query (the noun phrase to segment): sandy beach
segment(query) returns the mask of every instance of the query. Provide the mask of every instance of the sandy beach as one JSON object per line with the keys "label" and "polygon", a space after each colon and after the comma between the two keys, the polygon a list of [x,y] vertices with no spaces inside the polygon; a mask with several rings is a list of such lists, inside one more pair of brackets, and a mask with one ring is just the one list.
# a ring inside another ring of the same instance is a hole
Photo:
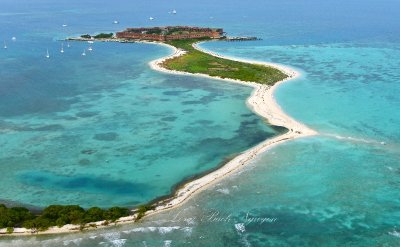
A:
{"label": "sandy beach", "polygon": [[[185,51],[163,43],[149,42],[144,43],[158,44],[166,46],[174,51],[171,55],[150,62],[149,64],[152,69],[162,72],[171,74],[197,76],[211,78],[241,84],[255,88],[247,101],[248,106],[257,114],[267,120],[270,124],[287,128],[288,132],[270,139],[268,139],[242,153],[220,168],[202,177],[187,183],[177,190],[174,196],[157,203],[155,210],[149,211],[145,215],[150,215],[177,207],[181,205],[193,195],[205,189],[210,185],[236,171],[244,167],[260,154],[272,147],[286,141],[314,135],[318,133],[292,118],[283,111],[274,99],[273,95],[276,88],[283,83],[299,77],[300,73],[288,67],[282,65],[234,58],[220,55],[202,49],[196,44],[193,46],[197,49],[214,56],[237,61],[249,63],[259,64],[276,68],[288,75],[286,79],[278,82],[273,86],[264,85],[256,83],[230,79],[224,79],[203,74],[195,74],[184,72],[168,70],[162,67],[162,63],[166,60],[183,55]],[[66,225],[60,228],[58,227],[52,227],[45,231],[41,232],[35,232],[35,234],[56,234],[74,232],[80,231],[80,225]],[[0,229],[0,235],[32,235],[33,233],[30,229],[20,228],[15,228],[13,234],[6,234],[6,229]],[[137,215],[121,218],[114,223],[109,224],[114,225],[131,223],[135,221]],[[107,227],[103,221],[92,223],[88,229],[102,228]]]}
{"label": "sandy beach", "polygon": [[148,215],[179,206],[194,194],[206,189],[210,185],[224,177],[243,167],[254,159],[258,155],[270,148],[286,141],[309,136],[316,135],[317,132],[292,118],[282,110],[275,100],[273,95],[276,88],[283,83],[300,77],[300,73],[288,67],[278,64],[241,59],[234,58],[213,53],[200,48],[197,43],[194,48],[214,56],[226,59],[243,62],[263,65],[277,68],[289,76],[286,79],[278,82],[272,86],[238,80],[215,77],[203,74],[195,74],[184,72],[167,70],[161,66],[164,61],[184,54],[184,51],[168,45],[173,50],[173,54],[167,57],[161,58],[150,62],[150,66],[155,70],[171,74],[197,76],[211,78],[236,83],[247,86],[253,87],[254,89],[251,95],[247,100],[247,104],[255,113],[264,118],[272,125],[281,126],[289,129],[286,133],[264,141],[256,146],[249,149],[236,157],[219,169],[212,172],[200,178],[186,184],[176,192],[175,196],[162,202],[154,211],[148,212]]}

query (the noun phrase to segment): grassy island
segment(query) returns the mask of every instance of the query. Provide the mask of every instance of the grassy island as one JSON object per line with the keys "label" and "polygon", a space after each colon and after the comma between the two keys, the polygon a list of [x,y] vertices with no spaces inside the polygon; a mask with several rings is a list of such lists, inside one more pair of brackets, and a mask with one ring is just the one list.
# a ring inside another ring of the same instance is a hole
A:
{"label": "grassy island", "polygon": [[[124,42],[134,42],[138,40],[145,40],[162,42],[186,52],[182,55],[173,57],[164,61],[160,65],[166,69],[191,73],[195,74],[198,73],[220,78],[233,79],[248,82],[253,82],[268,85],[273,85],[277,82],[288,78],[288,75],[276,68],[264,65],[236,61],[215,56],[194,48],[194,43],[211,40],[211,38],[182,38],[165,41],[146,39],[134,39],[129,36],[138,35],[145,38],[149,35],[159,35],[153,37],[159,38],[160,32],[159,28],[141,28],[139,31],[145,30],[145,33],[129,31],[120,33],[115,36],[111,33],[102,33],[93,36],[88,34],[81,35],[79,38],[69,38],[68,40],[84,41],[89,40]],[[146,212],[155,209],[155,204],[149,204],[143,205],[132,211],[127,208],[115,207],[104,209],[93,207],[86,210],[77,205],[51,205],[45,208],[39,213],[33,213],[29,209],[22,207],[10,207],[0,204],[0,229],[6,229],[6,233],[11,234],[16,227],[22,227],[30,229],[34,232],[43,231],[55,226],[61,227],[67,224],[71,224],[78,225],[81,230],[91,227],[97,228],[97,222],[102,225],[108,225],[109,223],[116,222],[119,218],[127,216],[135,216],[133,220],[137,221],[146,215]],[[190,31],[200,35],[204,28],[177,27],[168,27],[165,37],[175,37],[174,35],[181,35],[186,37],[187,33],[183,33],[182,29]],[[213,32],[223,33],[222,29],[213,29]],[[128,38],[121,37],[117,37],[120,36],[128,35]],[[223,39],[222,36],[217,39]]]}
{"label": "grassy island", "polygon": [[266,66],[255,64],[240,62],[217,57],[211,55],[198,50],[193,47],[193,44],[200,41],[205,41],[208,39],[184,39],[182,40],[177,40],[167,41],[166,43],[175,47],[186,51],[187,53],[181,56],[166,60],[166,61],[161,65],[167,69],[187,72],[192,73],[199,73],[222,78],[237,79],[243,81],[248,81],[271,85],[286,78],[288,76],[278,69]]}

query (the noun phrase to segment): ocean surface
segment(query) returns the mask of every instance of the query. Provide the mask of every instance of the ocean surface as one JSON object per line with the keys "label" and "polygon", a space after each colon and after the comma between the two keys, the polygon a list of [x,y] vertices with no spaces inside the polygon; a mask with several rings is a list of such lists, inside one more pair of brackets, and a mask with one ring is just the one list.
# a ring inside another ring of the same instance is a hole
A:
{"label": "ocean surface", "polygon": [[[400,100],[400,18],[397,13],[400,5],[397,1],[320,1],[294,0],[245,2],[239,1],[118,1],[111,3],[95,1],[53,3],[49,1],[15,1],[5,0],[0,11],[0,40],[5,39],[8,49],[0,50],[0,163],[2,173],[0,199],[9,204],[21,204],[39,208],[52,203],[109,206],[133,206],[170,193],[176,184],[220,165],[227,159],[265,139],[279,133],[250,111],[244,104],[252,89],[207,79],[163,74],[150,70],[148,61],[171,53],[167,48],[144,44],[95,43],[85,58],[80,55],[89,44],[74,43],[61,54],[61,40],[65,36],[96,32],[120,30],[127,26],[173,25],[177,24],[222,27],[230,34],[256,36],[264,40],[252,42],[208,42],[201,47],[226,55],[289,65],[302,72],[302,77],[279,87],[274,97],[287,113],[318,131],[320,135],[288,142],[266,152],[241,171],[200,193],[179,208],[147,218],[140,223],[75,234],[0,239],[0,246],[400,246],[400,240]],[[50,59],[45,59],[46,49],[50,52]],[[119,26],[112,24],[113,20],[120,20]],[[176,15],[168,14],[174,9],[178,10]]]}

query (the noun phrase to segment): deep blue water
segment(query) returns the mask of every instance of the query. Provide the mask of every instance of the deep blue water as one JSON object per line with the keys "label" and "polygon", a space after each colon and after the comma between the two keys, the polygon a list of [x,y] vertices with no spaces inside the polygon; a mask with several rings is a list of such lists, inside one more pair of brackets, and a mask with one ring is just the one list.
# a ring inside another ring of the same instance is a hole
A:
{"label": "deep blue water", "polygon": [[[21,40],[36,42],[38,63],[48,63],[42,59],[47,44],[53,44],[56,50],[59,45],[53,37],[64,35],[59,23],[67,19],[70,33],[90,32],[94,29],[108,31],[117,28],[109,22],[118,18],[123,26],[185,24],[224,27],[231,35],[246,35],[262,37],[263,41],[232,43],[215,42],[203,44],[203,47],[225,55],[282,63],[298,68],[303,74],[302,78],[282,85],[276,92],[276,98],[286,112],[318,131],[320,136],[289,142],[271,149],[256,160],[246,169],[224,180],[191,199],[182,207],[151,217],[138,224],[79,234],[5,241],[3,245],[88,246],[102,245],[107,246],[399,246],[400,199],[400,163],[399,64],[400,18],[397,13],[400,6],[399,1],[283,1],[233,1],[203,1],[198,3],[186,1],[151,1],[109,5],[95,2],[61,4],[57,6],[44,3],[33,6],[11,4],[9,12],[30,14],[9,15],[1,14],[2,22],[18,23],[23,17],[32,20],[29,25],[15,24],[23,35],[14,45],[20,45],[18,59],[1,54],[2,67],[10,66],[3,74],[15,70],[13,77],[20,75],[22,85],[31,73],[17,73],[22,66],[11,66],[27,55]],[[169,53],[164,48],[144,45],[139,50],[124,45],[104,44],[100,51],[120,62],[120,73],[109,75],[113,83],[107,84],[94,72],[86,72],[89,78],[85,84],[75,82],[76,87],[85,92],[91,86],[98,88],[83,103],[74,97],[79,91],[45,87],[58,101],[63,100],[83,108],[89,103],[93,109],[85,111],[71,107],[68,111],[85,116],[104,111],[103,122],[93,121],[102,128],[107,122],[104,117],[109,116],[110,106],[106,99],[98,100],[99,90],[108,91],[107,87],[117,87],[115,82],[139,74],[149,80],[133,78],[125,79],[162,88],[163,99],[172,99],[175,91],[184,92],[190,89],[200,102],[197,116],[206,109],[216,109],[214,115],[206,114],[207,120],[225,123],[219,128],[208,128],[215,130],[214,136],[187,150],[191,154],[198,149],[198,155],[210,155],[202,163],[211,164],[232,153],[265,137],[257,132],[273,134],[271,130],[241,105],[251,90],[202,79],[173,77],[149,71],[142,59],[150,59]],[[32,157],[43,155],[44,151],[56,152],[55,148],[43,149],[35,143],[41,143],[43,138],[55,138],[64,144],[67,137],[73,145],[81,139],[69,139],[71,129],[61,130],[58,125],[63,125],[48,112],[59,112],[61,108],[40,113],[33,118],[24,114],[14,115],[6,107],[1,116],[15,121],[12,126],[22,133],[25,128],[31,129],[17,140],[6,138],[7,157],[20,162],[26,136],[38,131],[65,132],[67,136],[30,136]],[[83,174],[62,168],[53,171],[65,172],[65,176],[35,169],[23,162],[24,173],[18,173],[16,177],[30,185],[46,183],[52,188],[65,185],[69,188],[77,182],[89,185],[83,191],[89,194],[95,183]],[[107,177],[102,185],[110,183],[113,190],[125,187],[125,182],[137,183],[134,187],[143,192],[149,189],[136,180],[117,181],[126,168],[122,168],[114,180]],[[121,138],[121,134],[109,130],[87,134],[95,141]],[[136,87],[125,82],[117,92],[126,96],[144,94]],[[76,64],[76,70],[104,63],[103,70],[112,64],[106,58],[91,62],[87,61]],[[159,144],[160,154],[174,156],[174,149]],[[192,127],[192,116],[170,125]],[[164,118],[170,119],[177,104],[165,106]],[[217,92],[226,95],[223,100],[208,102],[209,96]],[[35,25],[49,25],[50,33],[33,31]],[[126,114],[130,113],[124,97],[116,101]],[[125,128],[117,124],[128,120],[114,117],[110,126],[119,126],[118,132]],[[258,121],[257,127],[249,126],[238,132],[244,122]],[[149,108],[161,114],[159,107],[166,105],[162,103]],[[111,147],[105,144],[96,146],[96,152]],[[155,118],[146,111],[140,115],[149,120]],[[90,151],[91,141],[78,151]],[[174,17],[167,13],[175,8],[179,13]],[[43,78],[58,77],[57,73],[51,75],[47,72]],[[191,98],[177,102],[180,108]],[[136,193],[134,189],[120,192],[123,199],[123,193]],[[41,125],[44,116],[52,122]],[[30,56],[23,64],[29,64],[35,55]],[[189,140],[181,137],[180,147]],[[59,21],[45,22],[50,16]],[[212,153],[224,147],[225,153]],[[78,75],[70,72],[71,82]],[[148,22],[149,15],[157,18],[152,22]],[[20,106],[20,111],[27,111],[27,106]],[[89,131],[81,125],[77,130]],[[137,63],[131,69],[123,67]],[[179,90],[164,89],[179,86]],[[53,140],[45,146],[53,147]],[[61,160],[71,159],[66,154]],[[189,128],[194,134],[198,128]],[[247,140],[236,146],[239,140]],[[112,97],[103,92],[105,98]],[[151,144],[142,150],[155,146]],[[122,57],[130,61],[118,60]],[[4,124],[10,129],[8,121]]]}

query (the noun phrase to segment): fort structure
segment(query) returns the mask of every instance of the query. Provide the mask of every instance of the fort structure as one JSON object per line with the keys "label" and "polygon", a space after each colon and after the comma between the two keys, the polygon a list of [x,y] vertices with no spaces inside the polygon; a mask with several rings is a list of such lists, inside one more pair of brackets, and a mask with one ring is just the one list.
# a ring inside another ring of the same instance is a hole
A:
{"label": "fort structure", "polygon": [[117,32],[115,36],[119,39],[134,40],[141,40],[164,41],[172,40],[191,39],[205,38],[218,39],[224,37],[224,32],[222,28],[204,28],[200,27],[180,26],[167,26],[165,27],[154,27],[132,28],[128,28],[121,32]]}

